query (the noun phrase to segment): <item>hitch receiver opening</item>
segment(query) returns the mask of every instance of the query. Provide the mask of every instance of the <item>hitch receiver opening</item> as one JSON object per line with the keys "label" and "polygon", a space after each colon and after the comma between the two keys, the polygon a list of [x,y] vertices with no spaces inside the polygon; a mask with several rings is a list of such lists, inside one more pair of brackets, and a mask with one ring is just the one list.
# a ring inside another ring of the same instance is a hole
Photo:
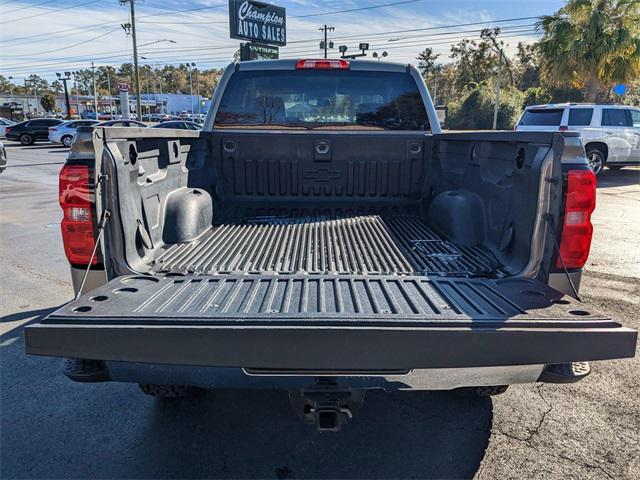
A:
{"label": "hitch receiver opening", "polygon": [[306,424],[315,425],[319,431],[324,432],[328,431],[337,432],[352,419],[353,415],[361,408],[364,402],[365,390],[342,390],[333,382],[323,382],[311,388],[289,392],[291,404],[297,414],[301,416]]}

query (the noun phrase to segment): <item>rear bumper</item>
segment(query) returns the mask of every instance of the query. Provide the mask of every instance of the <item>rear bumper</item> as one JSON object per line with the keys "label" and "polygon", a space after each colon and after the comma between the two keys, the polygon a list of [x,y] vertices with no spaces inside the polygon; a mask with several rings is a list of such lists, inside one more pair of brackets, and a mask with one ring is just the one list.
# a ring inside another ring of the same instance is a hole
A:
{"label": "rear bumper", "polygon": [[[202,367],[122,362],[107,362],[112,381],[135,383],[141,383],[165,385],[189,385],[209,389],[218,389],[295,390],[305,388],[316,383],[318,379],[328,375],[308,374],[259,374],[240,368],[210,367]],[[401,373],[383,372],[367,374],[331,375],[330,378],[341,388],[395,390],[450,390],[463,387],[505,385],[537,382],[544,369],[544,365],[525,365],[521,366],[475,368],[433,369],[416,369]]]}
{"label": "rear bumper", "polygon": [[444,327],[336,327],[181,325],[39,324],[25,328],[27,354],[31,354],[119,361],[187,365],[276,369],[329,370],[402,370],[418,368],[459,368],[560,363],[634,357],[637,332],[610,322],[593,322],[580,326],[562,326],[550,323],[529,327],[476,328],[450,326]]}

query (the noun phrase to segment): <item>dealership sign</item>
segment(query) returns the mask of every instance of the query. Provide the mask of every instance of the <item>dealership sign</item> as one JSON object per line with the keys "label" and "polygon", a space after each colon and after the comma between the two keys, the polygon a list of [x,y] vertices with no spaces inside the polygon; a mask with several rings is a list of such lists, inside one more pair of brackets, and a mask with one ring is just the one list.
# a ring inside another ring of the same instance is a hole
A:
{"label": "dealership sign", "polygon": [[231,38],[242,39],[265,44],[286,46],[286,17],[285,8],[280,7],[252,0],[229,0],[229,9],[230,33]]}
{"label": "dealership sign", "polygon": [[256,43],[242,43],[241,46],[241,56],[240,54],[241,61],[254,60],[279,59],[279,47],[275,46],[267,45]]}

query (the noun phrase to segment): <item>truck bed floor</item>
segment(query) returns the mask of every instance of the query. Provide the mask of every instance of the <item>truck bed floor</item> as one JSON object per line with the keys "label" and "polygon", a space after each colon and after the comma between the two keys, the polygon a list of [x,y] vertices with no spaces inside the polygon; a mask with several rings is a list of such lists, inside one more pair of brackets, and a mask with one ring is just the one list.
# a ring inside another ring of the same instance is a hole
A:
{"label": "truck bed floor", "polygon": [[359,216],[339,219],[321,218],[257,218],[242,224],[227,224],[215,226],[193,242],[173,245],[156,260],[153,269],[159,273],[258,273],[359,274],[400,275],[425,274],[452,276],[487,276],[496,272],[497,263],[483,248],[467,247],[446,240],[435,233],[417,216]]}

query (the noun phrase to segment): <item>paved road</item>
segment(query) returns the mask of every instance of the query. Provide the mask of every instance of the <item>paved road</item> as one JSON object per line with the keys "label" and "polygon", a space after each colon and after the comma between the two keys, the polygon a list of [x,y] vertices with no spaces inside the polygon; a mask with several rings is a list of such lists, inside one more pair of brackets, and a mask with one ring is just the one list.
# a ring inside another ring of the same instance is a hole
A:
{"label": "paved road", "polygon": [[[134,385],[114,384],[81,385],[68,381],[58,373],[59,360],[25,356],[21,330],[24,323],[32,322],[72,297],[57,225],[60,215],[56,201],[57,175],[66,151],[47,145],[24,147],[8,145],[9,169],[0,176],[0,316],[1,393],[0,478],[166,478],[235,477],[300,478],[307,477],[348,478],[451,477],[504,478],[640,478],[640,359],[598,363],[589,379],[572,386],[532,385],[511,387],[506,394],[492,399],[464,398],[452,393],[371,393],[361,414],[340,434],[320,434],[302,424],[291,412],[284,393],[215,392],[196,399],[166,402],[142,395]],[[600,182],[594,251],[582,289],[584,298],[635,328],[640,328],[639,208],[640,194],[638,168],[605,173]]]}

